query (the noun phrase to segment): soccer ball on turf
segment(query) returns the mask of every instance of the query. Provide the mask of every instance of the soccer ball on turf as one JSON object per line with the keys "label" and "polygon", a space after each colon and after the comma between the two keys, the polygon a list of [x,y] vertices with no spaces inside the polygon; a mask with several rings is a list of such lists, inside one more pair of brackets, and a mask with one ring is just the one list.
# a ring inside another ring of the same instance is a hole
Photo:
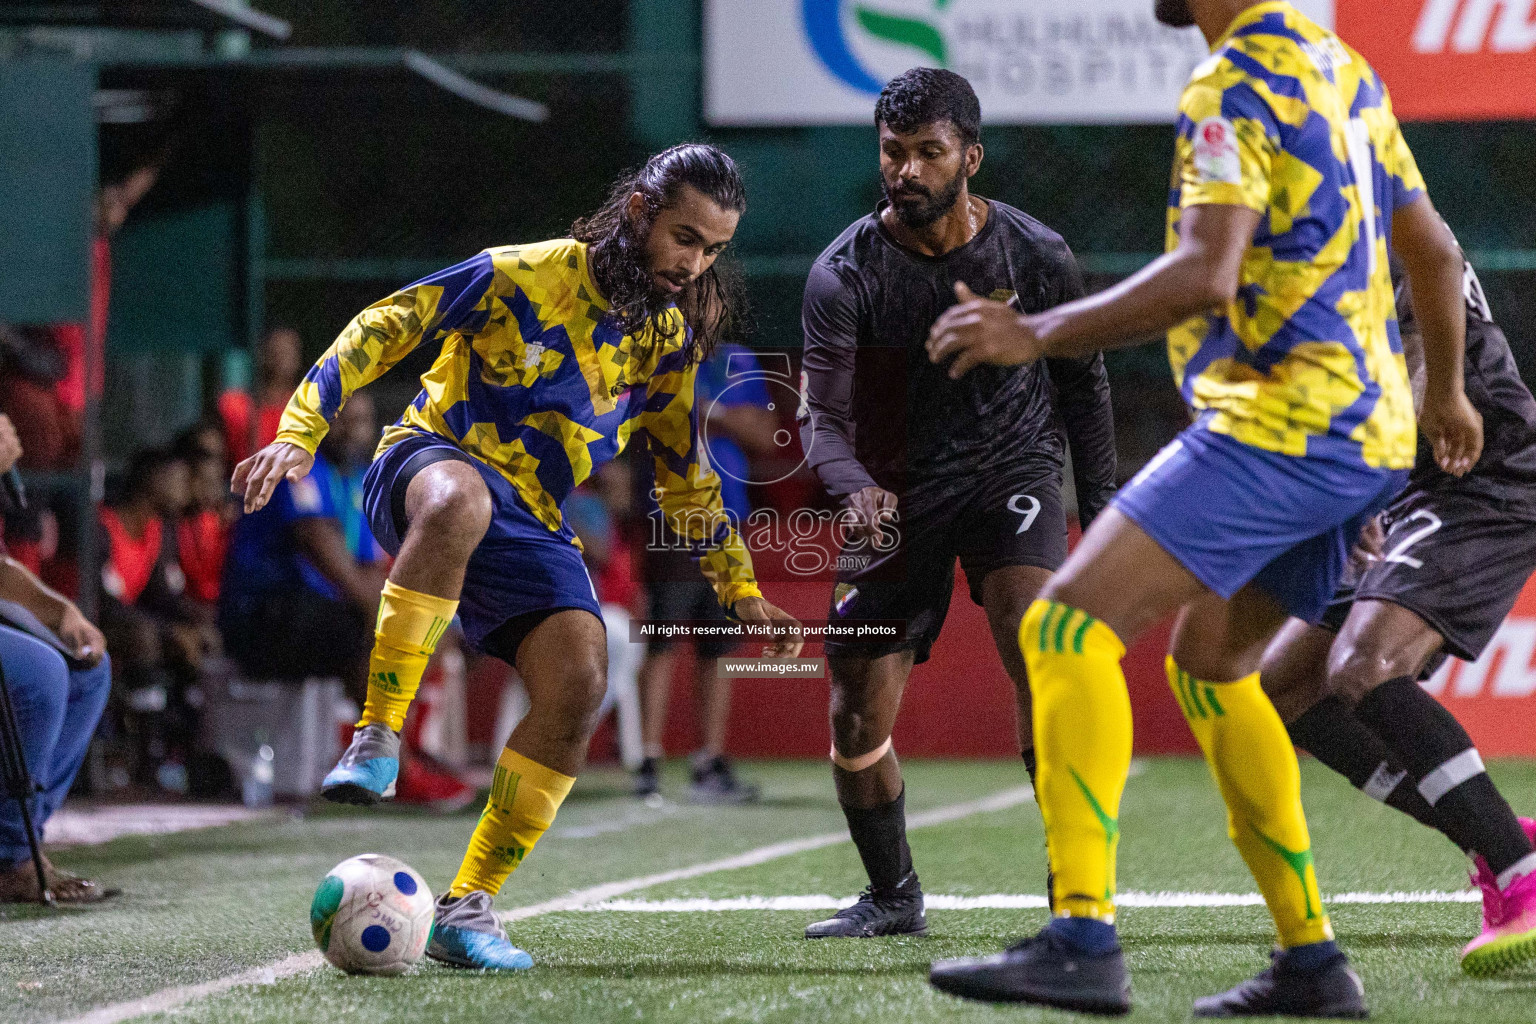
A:
{"label": "soccer ball on turf", "polygon": [[315,892],[309,917],[316,944],[329,962],[349,974],[390,975],[402,973],[422,956],[433,922],[434,897],[419,873],[401,861],[381,854],[363,854],[340,863],[327,874]]}

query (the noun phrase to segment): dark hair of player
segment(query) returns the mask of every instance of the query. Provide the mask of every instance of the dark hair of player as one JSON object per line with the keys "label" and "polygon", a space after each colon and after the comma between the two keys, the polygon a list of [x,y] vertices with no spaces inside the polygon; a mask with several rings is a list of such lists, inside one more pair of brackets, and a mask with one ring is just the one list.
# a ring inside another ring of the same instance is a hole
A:
{"label": "dark hair of player", "polygon": [[949,70],[921,67],[911,69],[891,80],[883,89],[876,103],[874,116],[877,129],[882,123],[898,134],[907,134],[923,126],[946,120],[953,124],[963,144],[969,146],[979,142],[981,118],[980,102],[970,83],[963,77]]}
{"label": "dark hair of player", "polygon": [[1160,23],[1171,27],[1180,28],[1194,26],[1196,22],[1193,11],[1188,0],[1154,0],[1154,17]]}
{"label": "dark hair of player", "polygon": [[[669,340],[673,331],[655,318],[671,301],[657,292],[645,252],[645,243],[656,215],[676,202],[683,186],[690,186],[727,211],[744,212],[746,205],[745,187],[735,162],[725,152],[709,144],[685,143],[652,156],[642,167],[619,177],[602,207],[572,224],[572,238],[589,244],[589,259],[595,281],[611,303],[610,315],[626,334],[637,334],[650,325],[660,341]],[[745,289],[739,277],[717,262],[684,287],[675,302],[693,333],[686,352],[690,362],[706,359],[724,332],[743,322],[745,315]],[[644,213],[637,223],[626,214],[631,195],[638,191],[644,198]]]}

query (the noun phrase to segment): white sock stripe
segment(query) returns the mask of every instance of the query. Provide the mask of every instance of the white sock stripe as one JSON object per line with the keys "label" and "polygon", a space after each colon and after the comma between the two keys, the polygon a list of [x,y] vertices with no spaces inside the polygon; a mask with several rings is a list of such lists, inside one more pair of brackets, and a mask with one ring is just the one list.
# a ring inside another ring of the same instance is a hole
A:
{"label": "white sock stripe", "polygon": [[1360,788],[1363,793],[1380,802],[1384,802],[1391,793],[1406,776],[1406,771],[1393,771],[1390,767],[1388,762],[1383,761],[1378,766],[1374,773]]}
{"label": "white sock stripe", "polygon": [[1476,748],[1470,748],[1449,759],[1427,775],[1418,784],[1419,792],[1431,806],[1435,805],[1444,795],[1463,783],[1485,771],[1485,766]]}
{"label": "white sock stripe", "polygon": [[1536,851],[1527,855],[1496,876],[1496,883],[1501,891],[1505,890],[1518,879],[1527,875],[1536,873]]}

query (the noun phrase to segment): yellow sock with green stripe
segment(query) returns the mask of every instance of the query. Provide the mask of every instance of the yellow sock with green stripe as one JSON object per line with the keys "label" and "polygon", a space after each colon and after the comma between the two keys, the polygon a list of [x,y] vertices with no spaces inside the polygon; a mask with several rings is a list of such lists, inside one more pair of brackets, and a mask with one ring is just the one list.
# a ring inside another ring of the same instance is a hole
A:
{"label": "yellow sock with green stripe", "polygon": [[396,731],[402,729],[408,708],[416,693],[431,654],[453,618],[459,602],[410,590],[386,580],[381,597],[373,650],[370,657],[368,690],[359,727],[381,722]]}
{"label": "yellow sock with green stripe", "polygon": [[1319,892],[1300,794],[1299,770],[1293,746],[1280,717],[1261,688],[1258,672],[1230,683],[1206,683],[1181,670],[1170,655],[1166,663],[1169,681],[1217,782],[1228,809],[1229,834],[1253,874],[1276,925],[1281,945],[1287,948],[1332,939],[1333,933]]}
{"label": "yellow sock with green stripe", "polygon": [[1033,723],[1037,764],[1037,798],[1045,823],[1049,858],[1054,877],[1055,914],[1114,922],[1115,864],[1119,806],[1132,755],[1132,720],[1130,702],[1120,663],[1126,649],[1111,629],[1080,610],[1048,600],[1035,600],[1020,625],[1019,641],[1028,669],[1033,701]]}
{"label": "yellow sock with green stripe", "polygon": [[575,778],[554,771],[508,748],[502,751],[495,770],[488,802],[476,827],[462,863],[450,889],[450,895],[460,897],[472,891],[485,891],[494,896],[552,823],[559,807],[572,788]]}

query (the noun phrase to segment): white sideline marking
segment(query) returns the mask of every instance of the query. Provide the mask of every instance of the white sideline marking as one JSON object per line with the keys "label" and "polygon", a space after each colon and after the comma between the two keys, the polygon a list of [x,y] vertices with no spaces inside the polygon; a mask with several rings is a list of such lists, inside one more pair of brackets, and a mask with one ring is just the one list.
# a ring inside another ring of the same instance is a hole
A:
{"label": "white sideline marking", "polygon": [[[507,911],[501,915],[504,921],[512,922],[543,914],[584,909],[636,890],[719,872],[754,866],[785,857],[851,841],[847,832],[843,830],[765,846],[733,856],[627,880],[601,884],[536,904]],[[1001,811],[1033,800],[1033,789],[1026,786],[1006,790],[981,798],[908,815],[908,829],[925,827],[950,822],[977,814]]]}
{"label": "white sideline marking", "polygon": [[220,994],[241,985],[266,984],[318,967],[324,960],[318,950],[301,954],[295,954],[277,962],[199,984],[168,988],[141,998],[99,1008],[62,1024],[115,1024],[141,1016],[164,1012],[196,1000]]}
{"label": "white sideline marking", "polygon": [[[610,900],[573,909],[583,912],[651,913],[681,913],[747,911],[815,911],[839,909],[852,905],[855,899],[819,894],[792,896],[752,896],[712,899],[700,898],[661,900]],[[1127,892],[1117,895],[1116,902],[1119,907],[1154,908],[1263,906],[1262,897],[1257,893]],[[1044,894],[995,894],[976,896],[928,895],[924,895],[927,910],[1043,909],[1048,905]],[[1432,904],[1480,902],[1480,893],[1468,891],[1448,892],[1419,891],[1378,893],[1358,892],[1324,897],[1328,904]]]}
{"label": "white sideline marking", "polygon": [[271,809],[249,809],[242,806],[161,805],[147,804],[91,806],[83,803],[79,806],[66,806],[57,811],[46,823],[44,842],[53,845],[96,845],[126,835],[165,834],[252,821],[277,820],[282,811]]}
{"label": "white sideline marking", "polygon": [[[768,845],[730,857],[622,881],[606,883],[571,892],[565,896],[504,912],[501,919],[511,922],[560,911],[578,910],[639,889],[712,873],[757,865],[776,859],[851,841],[846,830]],[[290,956],[274,963],[198,984],[168,988],[137,999],[105,1006],[58,1024],[116,1024],[149,1014],[159,1013],[245,985],[269,984],[319,967],[325,961],[317,950]],[[908,815],[908,828],[920,828],[954,821],[976,814],[1002,811],[1033,800],[1032,788],[1025,786],[1004,790],[988,796]]]}

